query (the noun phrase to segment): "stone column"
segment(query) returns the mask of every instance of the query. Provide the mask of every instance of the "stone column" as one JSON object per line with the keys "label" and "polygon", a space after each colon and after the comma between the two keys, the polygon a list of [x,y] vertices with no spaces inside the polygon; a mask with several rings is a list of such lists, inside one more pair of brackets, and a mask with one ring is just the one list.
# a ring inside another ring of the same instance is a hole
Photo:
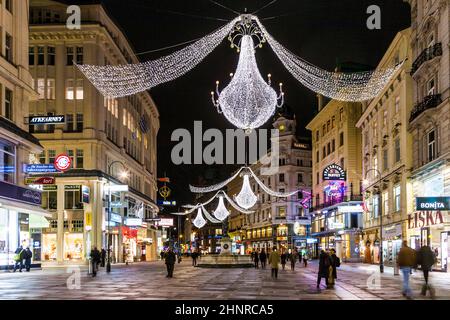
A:
{"label": "stone column", "polygon": [[58,264],[62,264],[64,261],[64,184],[60,183],[57,186],[57,260]]}

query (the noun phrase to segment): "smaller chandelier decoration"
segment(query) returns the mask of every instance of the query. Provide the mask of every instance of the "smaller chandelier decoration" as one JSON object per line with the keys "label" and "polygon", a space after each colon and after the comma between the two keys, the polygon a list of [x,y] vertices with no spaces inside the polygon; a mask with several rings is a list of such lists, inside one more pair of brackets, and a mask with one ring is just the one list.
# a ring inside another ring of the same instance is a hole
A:
{"label": "smaller chandelier decoration", "polygon": [[253,192],[251,188],[249,180],[249,176],[248,174],[244,174],[243,179],[243,183],[242,188],[238,195],[234,197],[238,205],[245,209],[248,209],[254,206],[257,202],[258,198]]}
{"label": "smaller chandelier decoration", "polygon": [[213,213],[214,217],[221,221],[225,220],[230,214],[230,213],[226,208],[224,204],[224,198],[221,194],[219,197],[219,201],[218,205],[216,209]]}
{"label": "smaller chandelier decoration", "polygon": [[196,228],[201,228],[206,225],[207,222],[206,221],[203,217],[202,214],[202,208],[199,207],[197,211],[197,215],[195,219],[193,221],[194,226],[198,227]]}

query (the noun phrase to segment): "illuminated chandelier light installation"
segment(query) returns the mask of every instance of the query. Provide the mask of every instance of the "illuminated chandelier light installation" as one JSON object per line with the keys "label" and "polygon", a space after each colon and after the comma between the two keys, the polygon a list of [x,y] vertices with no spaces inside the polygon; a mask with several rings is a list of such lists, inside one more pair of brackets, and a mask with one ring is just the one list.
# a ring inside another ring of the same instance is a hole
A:
{"label": "illuminated chandelier light installation", "polygon": [[200,229],[201,228],[206,225],[207,222],[206,221],[203,217],[202,214],[202,209],[199,207],[198,209],[196,218],[193,221],[194,226],[195,226]]}
{"label": "illuminated chandelier light installation", "polygon": [[254,193],[251,188],[249,180],[249,176],[248,174],[244,174],[243,179],[243,183],[242,188],[238,195],[234,197],[238,205],[245,209],[249,209],[255,205],[258,199],[258,198]]}
{"label": "illuminated chandelier light installation", "polygon": [[[270,85],[270,74],[268,82],[265,81],[259,72],[255,56],[255,45],[253,39],[255,36],[259,41],[258,47],[261,47],[266,38],[259,36],[259,30],[252,21],[248,21],[241,24],[234,29],[239,31],[233,36],[229,36],[232,48],[235,46],[240,54],[237,68],[230,82],[220,93],[219,90],[219,81],[216,82],[216,93],[218,97],[216,100],[214,91],[211,92],[212,101],[219,113],[223,113],[226,119],[238,128],[246,130],[248,133],[252,130],[261,126],[274,114],[276,107],[281,107],[284,101],[284,94],[282,90],[282,85],[280,82],[280,93],[278,96],[275,91]],[[238,44],[233,43],[239,35],[241,37]]]}
{"label": "illuminated chandelier light installation", "polygon": [[[112,66],[76,65],[80,70],[105,97],[118,98],[144,91],[163,83],[176,79],[191,70],[216,48],[219,43],[227,36],[234,42],[232,35],[236,30],[243,30],[251,23],[251,33],[259,38],[261,43],[267,41],[275,53],[290,73],[301,83],[308,88],[329,98],[344,101],[362,101],[372,99],[378,95],[398,69],[402,66],[403,62],[387,69],[363,72],[352,73],[330,72],[317,67],[297,56],[285,48],[270,35],[257,17],[253,15],[245,14],[236,18],[227,24],[190,45],[169,55],[150,61],[142,63]],[[229,85],[224,89],[215,103],[220,105],[221,110],[229,121],[235,121],[238,127],[247,127],[256,126],[266,114],[270,113],[270,109],[260,110],[263,115],[255,117],[255,110],[246,112],[242,119],[236,120],[234,111],[236,103],[232,100],[253,99],[266,106],[274,106],[274,91],[268,88],[260,75],[255,62],[251,36],[242,36],[241,43],[242,63],[240,58],[240,65],[250,69],[252,76],[247,76],[253,80],[243,87],[244,71],[239,66]],[[244,92],[249,86],[253,86],[253,93],[260,96],[246,98]]]}
{"label": "illuminated chandelier light installation", "polygon": [[221,221],[225,220],[230,214],[230,213],[226,208],[224,204],[224,198],[223,196],[219,196],[219,201],[218,205],[216,209],[213,213],[214,217]]}

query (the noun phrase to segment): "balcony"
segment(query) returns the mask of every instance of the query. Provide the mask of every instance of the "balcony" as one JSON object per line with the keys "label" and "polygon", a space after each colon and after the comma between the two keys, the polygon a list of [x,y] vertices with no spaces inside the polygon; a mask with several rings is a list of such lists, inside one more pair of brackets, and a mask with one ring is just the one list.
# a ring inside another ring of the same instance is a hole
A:
{"label": "balcony", "polygon": [[441,95],[439,94],[435,94],[437,95],[430,95],[425,97],[422,102],[421,102],[414,106],[413,110],[412,110],[409,122],[411,122],[416,118],[423,112],[426,110],[437,107],[442,101],[441,99]]}
{"label": "balcony", "polygon": [[316,205],[310,209],[312,210],[310,211],[314,211],[333,206],[334,205],[336,205],[340,203],[354,201],[363,201],[363,196],[361,195],[349,195],[351,196],[346,196],[333,198],[333,200],[329,201]]}
{"label": "balcony", "polygon": [[420,54],[413,63],[411,68],[410,75],[413,76],[420,67],[421,65],[430,60],[431,60],[436,57],[441,56],[442,56],[442,45],[441,43],[437,43],[425,49]]}

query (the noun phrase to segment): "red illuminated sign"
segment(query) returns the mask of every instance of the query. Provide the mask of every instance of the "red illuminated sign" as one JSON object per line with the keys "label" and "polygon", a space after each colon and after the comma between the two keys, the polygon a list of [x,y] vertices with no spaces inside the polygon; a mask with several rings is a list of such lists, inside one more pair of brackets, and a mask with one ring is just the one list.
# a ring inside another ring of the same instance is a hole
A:
{"label": "red illuminated sign", "polygon": [[60,171],[66,171],[70,168],[71,164],[71,159],[65,154],[61,154],[57,156],[54,162],[55,168]]}

